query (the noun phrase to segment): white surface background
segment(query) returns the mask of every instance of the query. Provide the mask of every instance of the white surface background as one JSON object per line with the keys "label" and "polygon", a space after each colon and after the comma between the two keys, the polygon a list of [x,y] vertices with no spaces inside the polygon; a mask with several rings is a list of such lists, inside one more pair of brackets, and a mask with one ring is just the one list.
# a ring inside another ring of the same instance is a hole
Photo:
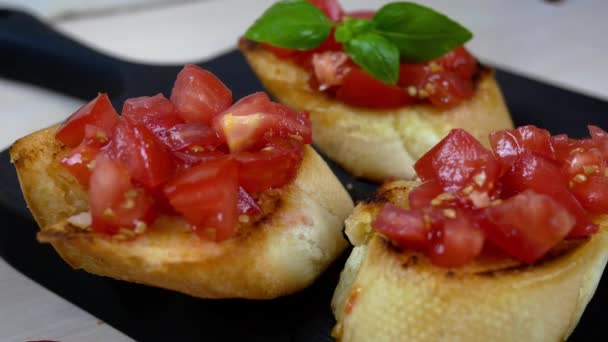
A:
{"label": "white surface background", "polygon": [[[422,2],[444,12],[463,23],[475,33],[475,38],[469,45],[470,49],[484,61],[539,79],[603,98],[608,100],[608,69],[605,62],[608,49],[608,21],[604,18],[608,10],[608,0],[567,0],[554,5],[540,0],[431,0]],[[134,0],[80,1],[72,0],[54,1],[14,1],[1,2],[29,8],[47,19],[59,30],[109,54],[133,61],[164,64],[179,64],[202,60],[232,48],[241,33],[273,0],[214,0],[200,1]],[[129,339],[112,328],[34,283],[13,269],[0,259],[0,341],[24,341],[30,339],[51,339],[65,341],[120,341]],[[8,147],[18,137],[63,119],[80,105],[81,101],[27,85],[0,79],[0,98],[4,120],[0,128],[0,148]],[[343,0],[344,7],[350,10],[377,7],[389,1]]]}

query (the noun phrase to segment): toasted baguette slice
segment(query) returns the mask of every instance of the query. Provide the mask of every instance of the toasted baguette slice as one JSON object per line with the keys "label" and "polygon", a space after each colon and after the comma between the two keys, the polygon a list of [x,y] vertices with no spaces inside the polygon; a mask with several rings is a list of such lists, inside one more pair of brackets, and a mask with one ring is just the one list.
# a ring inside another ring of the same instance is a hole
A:
{"label": "toasted baguette slice", "polygon": [[204,298],[225,298],[234,297],[264,299],[290,294],[309,286],[331,262],[344,250],[347,244],[342,234],[342,222],[352,210],[353,204],[348,194],[324,162],[311,147],[306,147],[303,161],[295,180],[281,190],[275,209],[262,220],[239,231],[235,237],[220,243],[205,241],[194,234],[180,217],[161,217],[143,234],[135,239],[124,241],[98,234],[73,224],[77,214],[88,211],[87,194],[77,181],[57,163],[66,148],[54,138],[55,126],[22,138],[11,147],[10,154],[17,171],[23,192],[29,207],[41,229],[39,239],[50,242],[61,256],[74,268],[81,268],[91,273],[169,289]]}
{"label": "toasted baguette slice", "polygon": [[453,128],[463,128],[488,147],[488,134],[496,130],[512,128],[513,124],[492,71],[483,69],[476,82],[476,91],[473,98],[450,110],[443,111],[428,105],[416,105],[393,110],[373,110],[349,106],[318,91],[311,89],[308,82],[309,74],[291,61],[280,59],[260,46],[242,38],[240,48],[252,68],[267,90],[282,103],[302,111],[309,111],[312,123],[314,142],[324,153],[337,162],[354,176],[379,181],[389,178],[410,179],[414,177],[413,163],[436,144]]}
{"label": "toasted baguette slice", "polygon": [[332,306],[337,322],[334,333],[341,341],[558,341],[566,339],[574,329],[597,286],[608,258],[608,220],[599,217],[600,231],[589,239],[580,241],[567,241],[536,265],[527,266],[508,259],[481,259],[461,269],[446,269],[433,266],[424,255],[396,249],[382,236],[373,232],[370,223],[385,201],[407,206],[407,194],[416,183],[399,181],[383,187],[372,202],[358,205],[346,222],[347,235],[356,246],[348,259],[332,301]]}

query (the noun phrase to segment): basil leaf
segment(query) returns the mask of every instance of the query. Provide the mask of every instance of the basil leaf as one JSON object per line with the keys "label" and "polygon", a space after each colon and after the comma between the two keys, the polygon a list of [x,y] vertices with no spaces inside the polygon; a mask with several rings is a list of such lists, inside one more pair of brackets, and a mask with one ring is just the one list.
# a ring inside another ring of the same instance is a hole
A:
{"label": "basil leaf", "polygon": [[402,60],[411,61],[426,61],[437,58],[470,40],[473,36],[470,31],[448,17],[429,8],[409,2],[397,2],[385,5],[374,15],[375,31],[396,44],[400,51]]}
{"label": "basil leaf", "polygon": [[263,13],[245,33],[245,37],[254,41],[267,43],[275,46],[293,49],[304,50],[310,50],[320,45],[329,35],[333,26],[333,22],[328,19],[320,9],[305,0],[283,0],[274,4]]}
{"label": "basil leaf", "polygon": [[344,48],[347,53],[353,60],[357,64],[365,71],[380,80],[386,83],[393,84],[397,82],[399,74],[399,50],[394,44],[379,34],[369,32],[358,35],[345,43]]}
{"label": "basil leaf", "polygon": [[340,24],[336,29],[335,34],[335,38],[337,42],[345,42],[362,33],[369,32],[373,29],[374,25],[373,21],[369,19],[359,19],[355,18],[347,17]]}

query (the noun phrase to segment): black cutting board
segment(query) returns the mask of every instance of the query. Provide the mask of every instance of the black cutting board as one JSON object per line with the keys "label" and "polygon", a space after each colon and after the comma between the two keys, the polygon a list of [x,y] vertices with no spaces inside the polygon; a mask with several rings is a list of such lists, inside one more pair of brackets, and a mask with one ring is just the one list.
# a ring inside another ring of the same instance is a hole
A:
{"label": "black cutting board", "polygon": [[[298,294],[270,301],[230,300],[203,300],[168,291],[91,275],[83,271],[75,271],[62,261],[50,246],[37,243],[35,237],[37,227],[25,206],[8,152],[0,153],[0,216],[4,225],[0,230],[0,256],[25,275],[136,340],[151,341],[209,341],[238,339],[252,341],[331,341],[329,334],[334,322],[329,305],[332,294],[348,252],[343,255],[314,285]],[[27,14],[8,10],[0,10],[0,76],[27,82],[86,100],[93,98],[99,92],[108,92],[118,109],[126,98],[169,92],[175,77],[181,66],[160,66],[129,63],[99,53],[63,36]],[[578,137],[586,136],[586,125],[592,123],[608,129],[608,102],[599,100],[532,80],[498,69],[497,76],[516,124],[534,124],[547,128],[553,133],[566,133]],[[231,88],[235,99],[263,89],[242,57],[236,50],[197,65],[213,72]],[[602,305],[608,298],[608,279],[603,279],[570,341],[581,341],[608,337]],[[370,195],[376,185],[355,180],[334,164],[329,163],[344,184],[353,183],[352,197],[358,201]]]}

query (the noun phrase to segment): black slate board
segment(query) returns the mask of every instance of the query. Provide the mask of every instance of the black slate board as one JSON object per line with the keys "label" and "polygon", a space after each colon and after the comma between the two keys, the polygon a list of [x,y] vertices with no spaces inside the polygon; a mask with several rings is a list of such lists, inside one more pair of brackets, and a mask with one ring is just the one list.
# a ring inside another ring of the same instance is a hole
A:
{"label": "black slate board", "polygon": [[[4,218],[0,232],[0,256],[25,275],[131,337],[143,341],[207,341],[240,339],[250,341],[331,341],[329,333],[334,323],[329,304],[339,273],[348,253],[344,254],[313,286],[298,294],[270,301],[230,300],[203,300],[164,290],[104,278],[73,270],[63,262],[50,246],[37,243],[34,235],[38,229],[25,206],[13,167],[9,162],[8,152],[0,152],[0,217]],[[129,97],[148,95],[160,92],[168,93],[180,66],[158,66],[129,63],[103,55],[66,38],[27,14],[8,10],[0,10],[0,76],[27,82],[84,99],[93,98],[99,91],[108,92],[117,108],[121,108],[122,101]],[[535,124],[549,129],[553,133],[566,133],[578,137],[586,136],[586,125],[592,123],[608,129],[608,102],[602,101],[525,78],[499,69],[497,75],[516,125]],[[240,54],[233,51],[198,65],[215,72],[232,90],[236,99],[263,89]],[[608,279],[603,279],[570,341],[608,338],[608,333],[603,329],[605,309],[601,307],[608,299]],[[355,180],[330,161],[332,168],[344,184],[354,184],[351,193],[356,200],[367,198],[375,188],[373,184]]]}

